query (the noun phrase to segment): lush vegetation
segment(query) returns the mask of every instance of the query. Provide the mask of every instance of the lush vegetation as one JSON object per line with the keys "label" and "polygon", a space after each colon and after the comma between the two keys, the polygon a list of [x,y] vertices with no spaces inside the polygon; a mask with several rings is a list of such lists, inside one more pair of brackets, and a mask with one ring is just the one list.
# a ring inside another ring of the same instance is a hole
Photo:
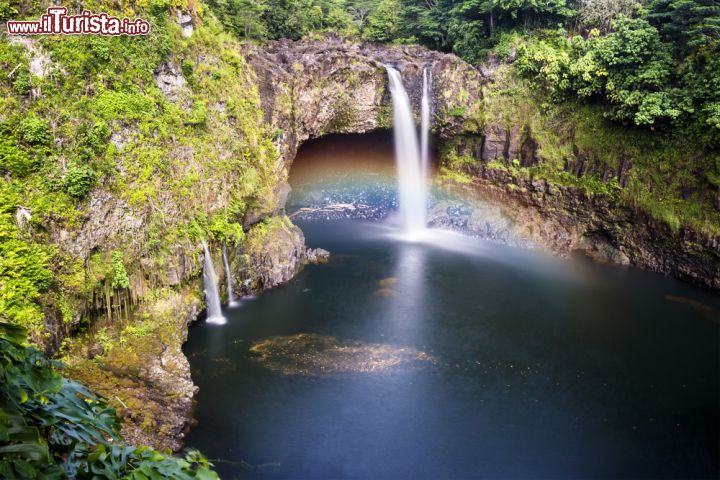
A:
{"label": "lush vegetation", "polygon": [[361,35],[370,40],[381,42],[419,43],[437,50],[454,52],[470,62],[484,61],[490,51],[504,57],[519,55],[521,72],[534,79],[538,86],[561,99],[568,96],[579,97],[607,105],[609,117],[638,125],[686,124],[696,120],[717,139],[720,128],[720,6],[711,0],[652,0],[646,3],[627,0],[539,0],[212,0],[210,4],[231,31],[244,38],[260,39],[299,38],[312,31],[325,30]]}
{"label": "lush vegetation", "polygon": [[[246,210],[262,205],[272,209],[275,153],[270,129],[263,125],[258,93],[236,40],[227,35],[212,17],[200,19],[202,8],[189,7],[202,25],[189,40],[182,38],[169,1],[158,1],[141,8],[117,10],[101,2],[86,7],[126,15],[140,14],[152,21],[152,34],[147,38],[84,36],[40,39],[38,43],[47,56],[43,60],[53,72],[44,76],[32,72],[25,46],[3,40],[0,44],[0,113],[0,229],[1,247],[0,319],[28,327],[34,340],[42,341],[44,333],[42,305],[63,305],[62,317],[69,324],[76,323],[85,303],[100,291],[108,290],[110,295],[132,288],[132,277],[141,256],[164,264],[172,246],[202,237],[236,243],[243,238],[241,220]],[[108,232],[110,256],[98,251],[85,265],[49,241],[50,230],[73,231],[93,214],[89,204],[91,192],[99,186],[127,217],[142,223],[142,238],[127,238]],[[178,65],[177,71],[168,73],[180,82],[171,95],[160,90],[153,73],[166,64]],[[12,7],[32,18],[43,7],[30,3]],[[225,209],[211,208],[217,194],[224,196]],[[210,178],[224,179],[219,192],[217,183],[206,181]]]}
{"label": "lush vegetation", "polygon": [[[472,63],[512,64],[485,99],[485,122],[513,123],[544,139],[540,144],[541,163],[528,172],[565,185],[588,185],[599,191],[621,192],[608,188],[608,183],[621,181],[615,174],[600,178],[592,172],[582,179],[566,171],[577,155],[588,158],[599,170],[621,171],[626,163],[634,165],[630,176],[622,181],[623,197],[669,223],[677,231],[684,223],[711,234],[720,233],[720,5],[711,0],[537,0],[389,0],[283,1],[280,8],[274,0],[209,2],[229,29],[241,37],[253,39],[299,38],[313,31],[334,31],[385,43],[419,43],[436,50],[454,52]],[[232,22],[242,18],[252,18],[258,28],[242,29]],[[445,173],[466,171],[450,156]],[[288,22],[279,27],[273,15],[280,9]],[[578,127],[570,130],[562,126],[565,121]],[[260,14],[245,14],[250,5]],[[506,113],[495,112],[498,101]],[[515,112],[514,121],[508,118],[507,111]],[[512,158],[508,158],[505,166],[512,169]]]}
{"label": "lush vegetation", "polygon": [[[154,276],[148,283],[140,271],[140,258],[152,262],[144,267],[162,272],[181,247],[191,253],[199,237],[236,244],[243,239],[242,219],[246,210],[262,205],[273,208],[275,152],[271,131],[264,126],[253,75],[243,59],[238,41],[225,33],[213,16],[204,17],[201,4],[162,1],[117,4],[100,0],[83,3],[86,8],[126,16],[142,16],[152,23],[152,34],[145,38],[76,36],[33,39],[28,43],[0,40],[0,322],[28,331],[30,345],[67,357],[69,370],[63,370],[26,344],[19,333],[1,347],[15,363],[0,365],[4,373],[0,411],[0,478],[85,476],[89,478],[210,478],[205,463],[195,454],[180,460],[145,447],[125,447],[118,437],[118,417],[105,407],[133,406],[132,415],[149,430],[163,428],[150,420],[163,413],[154,403],[120,393],[106,369],[109,364],[118,376],[156,360],[169,344],[180,345],[174,312],[152,315],[133,326],[128,318],[136,295],[151,296],[168,284],[167,275]],[[0,17],[35,18],[48,6],[40,2],[0,2]],[[81,333],[107,347],[82,359],[74,357],[74,342],[58,343],[65,335]],[[79,228],[92,217],[98,205],[116,207],[114,221],[101,220],[84,240],[76,238]],[[191,12],[197,26],[192,38],[184,38],[174,18],[176,7]],[[176,66],[167,73],[179,82],[172,93],[161,91],[155,73],[168,65]],[[109,396],[107,402],[80,384],[59,378],[62,372],[87,381]],[[102,315],[110,326],[106,336],[94,323]],[[36,70],[30,62],[35,55],[44,71]],[[93,410],[70,411],[71,407],[93,406]],[[146,347],[141,360],[133,348]],[[130,236],[121,225],[134,224]]]}
{"label": "lush vegetation", "polygon": [[146,447],[130,447],[118,444],[119,421],[114,410],[108,407],[107,402],[79,383],[65,379],[57,372],[60,365],[26,344],[26,330],[16,324],[0,323],[0,446],[0,476],[8,480],[28,478],[49,478],[166,479],[217,479],[208,462],[197,452],[191,451],[182,458],[165,455]]}

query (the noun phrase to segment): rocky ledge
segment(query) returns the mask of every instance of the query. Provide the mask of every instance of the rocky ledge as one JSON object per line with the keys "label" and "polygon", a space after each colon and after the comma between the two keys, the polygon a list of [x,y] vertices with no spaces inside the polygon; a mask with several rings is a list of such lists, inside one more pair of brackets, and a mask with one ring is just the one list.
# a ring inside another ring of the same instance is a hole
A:
{"label": "rocky ledge", "polygon": [[453,187],[465,190],[464,201],[437,204],[431,213],[431,223],[464,231],[470,234],[527,247],[539,248],[563,256],[579,251],[600,262],[632,266],[677,278],[720,293],[720,238],[703,235],[687,227],[675,232],[665,223],[654,219],[642,209],[634,207],[624,198],[599,194],[593,195],[579,188],[556,186],[543,179],[518,177],[507,171],[481,167],[474,174],[472,183]]}

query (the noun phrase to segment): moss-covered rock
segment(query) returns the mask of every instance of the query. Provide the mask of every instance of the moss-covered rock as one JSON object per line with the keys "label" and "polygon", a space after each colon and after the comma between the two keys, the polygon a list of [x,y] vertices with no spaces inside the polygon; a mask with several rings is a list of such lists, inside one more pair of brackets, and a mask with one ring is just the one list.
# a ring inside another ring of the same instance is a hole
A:
{"label": "moss-covered rock", "polygon": [[179,450],[192,407],[192,399],[196,389],[190,376],[189,364],[181,349],[187,337],[188,324],[197,318],[204,303],[198,293],[199,287],[180,291],[168,290],[153,292],[153,301],[147,301],[126,320],[95,323],[86,334],[65,341],[63,359],[67,365],[66,374],[91,386],[108,399],[124,421],[121,433],[128,443],[136,445],[149,445],[161,450]]}
{"label": "moss-covered rock", "polygon": [[306,251],[303,232],[290,221],[289,217],[271,217],[260,223],[254,225],[248,232],[242,248],[242,262],[238,265],[242,268],[238,273],[240,284],[246,293],[272,288],[287,282],[298,273],[306,262]]}

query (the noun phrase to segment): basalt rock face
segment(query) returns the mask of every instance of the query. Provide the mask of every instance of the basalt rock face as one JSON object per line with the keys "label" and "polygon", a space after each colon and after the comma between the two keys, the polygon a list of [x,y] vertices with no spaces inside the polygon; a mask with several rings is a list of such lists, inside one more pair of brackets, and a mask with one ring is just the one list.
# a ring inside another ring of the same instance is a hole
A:
{"label": "basalt rock face", "polygon": [[[430,219],[433,225],[456,228],[471,234],[525,247],[539,248],[564,255],[574,251],[582,251],[597,261],[633,266],[678,278],[720,292],[720,238],[701,233],[687,226],[675,230],[666,222],[655,219],[635,202],[625,189],[637,173],[633,168],[635,160],[629,151],[598,139],[597,145],[604,145],[603,160],[594,141],[589,141],[587,128],[574,125],[570,117],[546,115],[537,104],[527,86],[517,79],[509,66],[497,63],[479,68],[483,75],[482,97],[483,123],[480,131],[462,131],[441,141],[441,164],[464,176],[469,196],[479,197],[480,201],[471,207],[461,204],[435,205]],[[568,185],[586,185],[588,179],[603,187],[584,188]],[[598,135],[602,134],[602,127],[598,126]]]}
{"label": "basalt rock face", "polygon": [[[66,373],[91,386],[113,404],[123,421],[121,434],[128,443],[136,445],[150,445],[157,448],[179,450],[193,405],[193,397],[197,390],[190,375],[189,363],[181,348],[187,337],[189,324],[196,320],[203,307],[201,297],[197,291],[200,285],[191,285],[187,288],[169,293],[163,298],[145,303],[138,309],[136,321],[127,324],[118,338],[111,337],[111,322],[104,318],[93,326],[101,335],[89,334],[69,342]],[[152,318],[152,322],[140,320]]]}
{"label": "basalt rock face", "polygon": [[[423,72],[427,68],[432,82],[431,127],[440,136],[449,137],[462,133],[481,131],[481,86],[484,78],[474,67],[453,55],[436,52],[415,46],[383,46],[347,40],[334,36],[327,36],[320,41],[278,41],[252,50],[246,55],[256,74],[265,120],[275,129],[277,147],[280,154],[278,169],[278,192],[287,192],[287,175],[299,147],[306,140],[333,133],[362,133],[378,129],[387,129],[392,127],[392,107],[385,65],[391,65],[400,72],[415,114],[419,115],[423,84]],[[253,222],[263,215],[253,211]]]}
{"label": "basalt rock face", "polygon": [[248,59],[256,72],[266,121],[281,131],[278,140],[285,161],[289,166],[300,144],[305,140],[331,133],[361,133],[380,128],[391,128],[392,107],[385,65],[398,69],[417,115],[422,95],[423,71],[427,68],[432,80],[432,128],[442,136],[448,137],[467,130],[481,129],[479,122],[482,76],[475,68],[454,55],[431,51],[419,46],[393,47],[347,41],[340,37],[328,36],[321,41],[278,41],[248,53]]}
{"label": "basalt rock face", "polygon": [[[442,208],[430,219],[438,225],[455,227],[475,235],[525,247],[537,248],[562,255],[580,252],[599,262],[633,266],[670,276],[720,292],[720,239],[703,235],[689,228],[675,232],[666,224],[652,218],[641,209],[634,208],[621,199],[602,195],[592,195],[579,188],[556,186],[542,179],[520,178],[506,171],[480,167],[475,173],[472,184],[461,186],[466,189],[467,197],[481,199],[481,204],[493,205],[490,216],[484,211],[474,216],[473,206],[466,206],[469,214],[462,216]],[[481,221],[474,221],[476,216],[481,217]]]}
{"label": "basalt rock face", "polygon": [[323,249],[311,249],[306,247],[303,231],[286,216],[273,216],[250,228],[241,248],[236,252],[230,264],[235,294],[239,296],[253,294],[285,284],[291,280],[308,264],[327,263],[331,254]]}

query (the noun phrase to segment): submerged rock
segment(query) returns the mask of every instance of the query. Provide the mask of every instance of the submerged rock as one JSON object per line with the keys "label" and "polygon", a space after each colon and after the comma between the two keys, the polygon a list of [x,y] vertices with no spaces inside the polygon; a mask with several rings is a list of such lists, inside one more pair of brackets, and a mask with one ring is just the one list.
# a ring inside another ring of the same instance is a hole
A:
{"label": "submerged rock", "polygon": [[341,341],[334,337],[314,334],[297,334],[299,335],[274,337],[254,343],[249,351],[255,355],[256,361],[268,369],[287,375],[316,376],[325,376],[354,373],[386,373],[402,369],[418,368],[436,361],[426,353],[410,347],[403,347],[386,344],[368,343],[357,341]]}

